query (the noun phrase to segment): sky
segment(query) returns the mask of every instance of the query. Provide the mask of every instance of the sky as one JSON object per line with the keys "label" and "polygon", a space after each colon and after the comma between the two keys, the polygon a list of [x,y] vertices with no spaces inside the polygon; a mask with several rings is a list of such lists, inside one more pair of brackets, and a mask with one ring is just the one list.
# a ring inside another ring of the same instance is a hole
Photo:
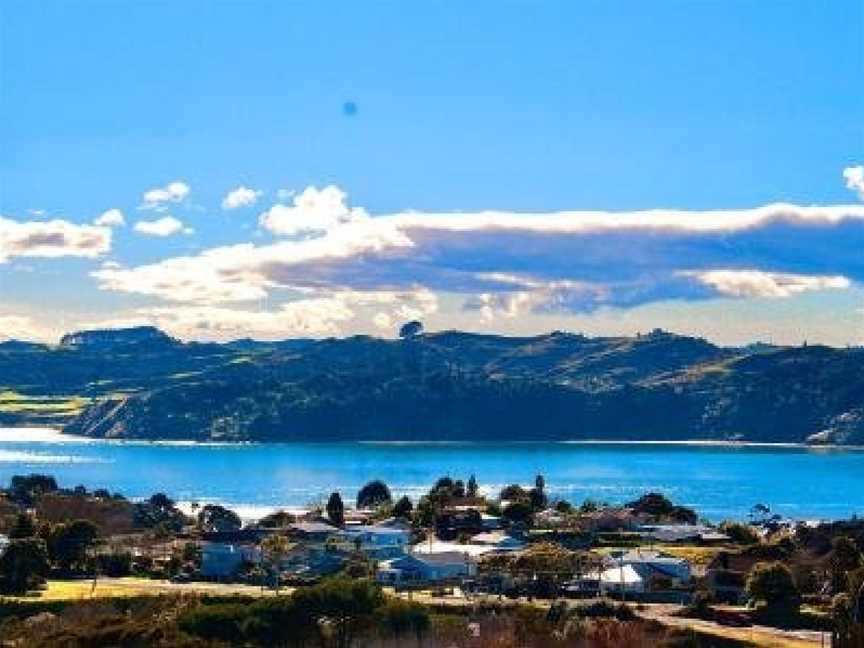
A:
{"label": "sky", "polygon": [[452,328],[520,335],[565,330],[596,335],[630,335],[658,327],[731,345],[751,342],[864,344],[864,5],[858,0],[815,1],[513,2],[125,2],[7,0],[0,4],[0,338],[55,340],[66,330],[152,324],[184,339],[323,337],[362,333],[393,337],[403,321],[421,319],[429,331]]}

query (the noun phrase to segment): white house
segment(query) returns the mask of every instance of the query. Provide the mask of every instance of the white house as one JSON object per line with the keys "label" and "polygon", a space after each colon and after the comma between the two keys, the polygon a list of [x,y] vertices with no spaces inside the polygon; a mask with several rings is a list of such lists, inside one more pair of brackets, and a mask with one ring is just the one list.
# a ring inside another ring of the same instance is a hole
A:
{"label": "white house", "polygon": [[243,563],[261,563],[261,551],[257,546],[249,544],[235,544],[215,542],[207,542],[202,545],[202,552],[201,575],[208,578],[226,578],[234,575]]}
{"label": "white house", "polygon": [[496,551],[514,551],[521,550],[525,545],[522,541],[515,537],[500,531],[479,533],[471,537],[471,544],[489,547]]}
{"label": "white house", "polygon": [[605,570],[600,573],[599,584],[600,591],[602,595],[613,594],[640,594],[646,592],[646,582],[642,575],[631,565],[625,565],[621,567],[617,567]]}
{"label": "white house", "polygon": [[366,553],[380,558],[397,556],[404,553],[410,542],[411,534],[410,528],[406,525],[381,523],[374,525],[362,525],[348,528],[339,532],[337,536],[337,547],[343,550],[350,551],[358,549]]}
{"label": "white house", "polygon": [[686,585],[690,583],[692,576],[690,565],[686,560],[654,551],[633,550],[609,555],[609,565],[610,569],[625,567],[631,567],[647,585],[654,577],[662,577],[667,579],[675,586]]}

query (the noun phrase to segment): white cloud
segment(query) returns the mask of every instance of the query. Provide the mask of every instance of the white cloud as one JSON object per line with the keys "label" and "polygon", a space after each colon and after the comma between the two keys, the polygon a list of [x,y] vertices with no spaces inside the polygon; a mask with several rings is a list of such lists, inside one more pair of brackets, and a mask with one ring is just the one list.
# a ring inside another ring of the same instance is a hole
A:
{"label": "white cloud", "polygon": [[191,234],[195,231],[185,226],[181,221],[171,216],[166,216],[152,221],[139,221],[135,224],[134,229],[138,233],[151,236],[166,237],[180,233]]}
{"label": "white cloud", "polygon": [[843,175],[847,188],[858,193],[858,197],[862,200],[864,200],[864,165],[858,165],[844,168]]}
{"label": "white cloud", "polygon": [[393,328],[393,321],[390,315],[384,312],[380,312],[375,314],[373,318],[373,322],[376,327],[383,330],[389,330]]}
{"label": "white cloud", "polygon": [[255,190],[244,186],[240,186],[229,192],[222,201],[222,207],[225,211],[254,205],[263,192],[259,190]]}
{"label": "white cloud", "polygon": [[301,193],[293,197],[293,205],[290,206],[278,203],[260,215],[259,220],[261,227],[277,235],[290,236],[314,233],[324,233],[340,225],[362,221],[369,217],[368,213],[361,208],[349,208],[346,203],[346,194],[338,187],[331,185],[320,190],[312,186],[308,187]]}
{"label": "white cloud", "polygon": [[14,339],[32,339],[34,324],[32,320],[28,317],[17,315],[0,315],[0,341]]}
{"label": "white cloud", "polygon": [[702,283],[713,288],[722,295],[737,297],[787,298],[803,292],[832,289],[845,289],[851,286],[850,280],[843,276],[824,276],[766,272],[757,270],[712,270],[701,272],[681,272],[685,276],[692,276]]}
{"label": "white cloud", "polygon": [[125,225],[125,218],[123,213],[120,209],[114,208],[104,212],[94,220],[94,225],[106,227],[121,227]]}
{"label": "white cloud", "polygon": [[[774,204],[752,209],[704,211],[656,210],[633,212],[563,212],[530,214],[507,212],[442,213],[401,213],[372,217],[360,208],[348,208],[343,191],[331,186],[322,190],[310,188],[294,199],[294,206],[266,212],[261,223],[275,232],[306,236],[264,245],[247,244],[213,249],[200,254],[132,268],[103,269],[95,273],[103,289],[157,296],[166,300],[207,305],[260,298],[277,290],[306,291],[317,295],[346,290],[367,294],[382,294],[424,286],[429,291],[467,295],[466,309],[477,309],[486,317],[515,317],[524,311],[590,311],[603,306],[625,308],[668,299],[707,299],[730,289],[728,280],[700,278],[696,274],[742,265],[775,277],[776,293],[791,295],[801,291],[788,276],[807,275],[800,268],[819,267],[813,275],[843,277],[852,282],[864,281],[860,253],[864,232],[864,205],[812,206]],[[401,303],[381,310],[395,321],[416,314],[417,305]]]}
{"label": "white cloud", "polygon": [[179,203],[185,200],[190,193],[190,189],[189,185],[181,181],[175,181],[169,183],[163,187],[154,188],[147,191],[143,194],[143,208],[148,209],[158,209],[163,208],[165,203]]}
{"label": "white cloud", "polygon": [[94,258],[109,251],[111,247],[112,236],[109,228],[90,225],[79,225],[63,220],[37,221],[17,221],[0,217],[0,264],[14,257],[41,257],[45,258],[78,257]]}

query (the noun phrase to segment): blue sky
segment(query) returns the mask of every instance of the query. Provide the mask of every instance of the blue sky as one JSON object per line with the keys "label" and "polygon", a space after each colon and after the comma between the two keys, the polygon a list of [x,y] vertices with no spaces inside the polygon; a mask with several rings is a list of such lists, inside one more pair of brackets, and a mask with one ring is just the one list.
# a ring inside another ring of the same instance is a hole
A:
{"label": "blue sky", "polygon": [[[863,220],[854,169],[864,161],[864,10],[860,2],[734,2],[218,3],[12,2],[0,6],[0,326],[0,335],[53,338],[64,328],[149,321],[187,338],[274,337],[360,333],[390,334],[402,318],[419,315],[433,327],[524,333],[563,328],[594,333],[629,333],[660,326],[733,344],[757,338],[793,343],[805,340],[842,344],[864,342]],[[122,211],[124,226],[93,226],[93,221],[111,208]],[[241,186],[249,204],[223,210],[223,199]],[[144,193],[172,185],[189,189],[147,203]],[[623,231],[609,231],[621,212],[636,215]],[[715,224],[709,234],[693,225],[708,220]],[[640,210],[662,210],[660,220]]]}

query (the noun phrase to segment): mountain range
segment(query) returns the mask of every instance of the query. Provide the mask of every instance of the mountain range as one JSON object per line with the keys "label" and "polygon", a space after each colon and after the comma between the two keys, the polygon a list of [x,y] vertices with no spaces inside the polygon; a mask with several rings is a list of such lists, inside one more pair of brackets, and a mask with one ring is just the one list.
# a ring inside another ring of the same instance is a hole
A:
{"label": "mountain range", "polygon": [[779,443],[864,444],[864,350],[820,346],[723,348],[707,341],[658,330],[634,337],[591,337],[559,332],[525,338],[446,331],[393,340],[359,336],[341,339],[183,343],[150,326],[129,329],[79,332],[67,335],[55,346],[21,342],[0,343],[0,425],[59,425],[68,433],[103,438],[223,441],[455,440],[466,441],[609,440],[707,440]]}

